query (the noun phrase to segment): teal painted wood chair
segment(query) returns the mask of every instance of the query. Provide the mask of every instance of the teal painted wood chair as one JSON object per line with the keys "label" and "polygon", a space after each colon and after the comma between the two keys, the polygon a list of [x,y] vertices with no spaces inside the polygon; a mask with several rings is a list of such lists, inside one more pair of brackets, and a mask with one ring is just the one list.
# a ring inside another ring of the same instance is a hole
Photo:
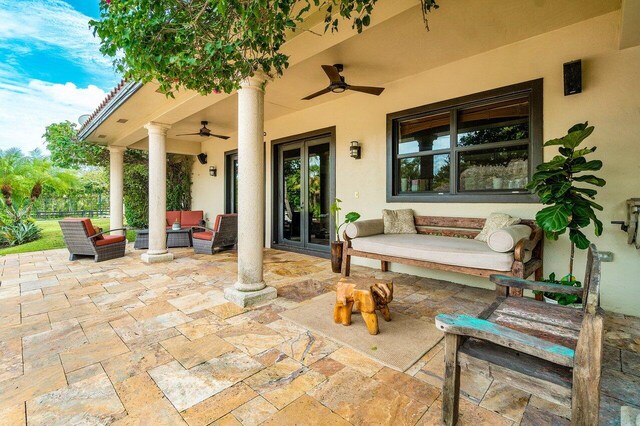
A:
{"label": "teal painted wood chair", "polygon": [[[592,245],[588,250],[586,274],[582,288],[526,280],[493,274],[490,278],[495,284],[498,297],[478,318],[465,315],[436,315],[436,326],[445,333],[445,373],[443,387],[443,420],[446,425],[455,425],[459,416],[460,367],[464,367],[542,398],[572,408],[572,425],[597,425],[599,420],[601,367],[603,346],[603,314],[599,303],[600,280],[600,262],[596,248]],[[579,295],[583,300],[581,309],[546,303],[529,298],[510,296],[510,288]]]}

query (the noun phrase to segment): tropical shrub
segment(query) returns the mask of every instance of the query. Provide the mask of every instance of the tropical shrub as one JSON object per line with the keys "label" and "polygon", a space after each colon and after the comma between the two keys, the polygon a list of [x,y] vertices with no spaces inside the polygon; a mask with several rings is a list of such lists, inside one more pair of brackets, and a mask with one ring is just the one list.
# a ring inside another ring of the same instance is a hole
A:
{"label": "tropical shrub", "polygon": [[2,194],[2,209],[0,209],[0,245],[7,246],[20,245],[40,238],[40,230],[30,216],[31,210],[34,203],[42,193],[42,186],[38,181],[33,187],[30,193],[29,198],[22,202],[14,202],[13,197],[13,190],[10,184],[4,183],[0,190]]}
{"label": "tropical shrub", "polygon": [[32,219],[31,220],[13,224],[8,224],[0,227],[0,246],[12,246],[19,245],[37,240],[41,237],[41,230]]}
{"label": "tropical shrub", "polygon": [[334,221],[336,236],[336,241],[340,243],[340,229],[345,225],[357,221],[361,216],[358,212],[350,212],[346,213],[344,222],[340,223],[339,217],[339,213],[342,209],[340,205],[342,201],[336,197],[334,201],[330,207],[330,212],[333,217]]}

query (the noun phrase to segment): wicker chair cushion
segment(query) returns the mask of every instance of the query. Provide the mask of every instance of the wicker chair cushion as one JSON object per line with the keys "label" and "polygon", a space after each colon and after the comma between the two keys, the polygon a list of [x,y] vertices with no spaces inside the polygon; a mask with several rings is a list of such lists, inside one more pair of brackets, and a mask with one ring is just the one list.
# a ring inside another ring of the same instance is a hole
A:
{"label": "wicker chair cushion", "polygon": [[95,241],[95,245],[98,246],[104,246],[112,244],[121,242],[125,240],[125,236],[117,235],[105,235],[102,239],[98,239]]}
{"label": "wicker chair cushion", "polygon": [[166,214],[166,226],[171,227],[176,220],[180,222],[181,218],[180,220],[181,212],[179,211],[167,211]]}
{"label": "wicker chair cushion", "polygon": [[196,239],[211,241],[213,239],[213,235],[214,233],[210,231],[202,231],[204,232],[199,232],[193,233],[192,237]]}
{"label": "wicker chair cushion", "polygon": [[203,218],[203,211],[181,211],[181,225],[184,227],[198,226]]}
{"label": "wicker chair cushion", "polygon": [[88,237],[96,234],[94,227],[90,219],[88,218],[66,218],[63,220],[68,221],[77,221],[82,222],[85,228]]}

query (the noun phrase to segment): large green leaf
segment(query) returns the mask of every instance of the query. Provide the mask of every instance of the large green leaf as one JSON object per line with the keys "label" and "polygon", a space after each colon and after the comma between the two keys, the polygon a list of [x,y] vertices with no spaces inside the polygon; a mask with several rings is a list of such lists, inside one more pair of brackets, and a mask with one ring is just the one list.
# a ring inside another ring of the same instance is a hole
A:
{"label": "large green leaf", "polygon": [[552,206],[546,207],[539,211],[536,215],[536,222],[540,225],[543,230],[548,231],[556,232],[566,228],[570,221],[571,210],[562,204],[557,204]]}
{"label": "large green leaf", "polygon": [[564,139],[563,146],[566,148],[575,149],[585,139],[594,131],[594,127],[590,126],[582,130],[576,130],[569,133],[561,139]]}
{"label": "large green leaf", "polygon": [[359,213],[355,212],[350,212],[345,215],[345,223],[351,223],[357,221],[361,216]]}
{"label": "large green leaf", "polygon": [[576,229],[571,229],[569,235],[570,240],[576,245],[576,247],[583,250],[588,248],[590,243],[590,242],[586,236],[580,231]]}
{"label": "large green leaf", "polygon": [[573,186],[572,191],[584,194],[589,197],[593,199],[594,197],[597,193],[597,191],[592,189],[586,188],[574,187]]}
{"label": "large green leaf", "polygon": [[575,181],[588,183],[597,186],[601,187],[605,186],[606,182],[604,179],[597,177],[593,175],[584,175],[580,176],[574,176],[573,179]]}
{"label": "large green leaf", "polygon": [[577,131],[581,131],[586,129],[588,125],[588,121],[584,122],[586,123],[578,123],[573,125],[567,132],[567,133],[571,133]]}
{"label": "large green leaf", "polygon": [[596,147],[591,147],[593,148],[585,148],[573,151],[572,158],[583,157],[581,156],[587,155],[595,151],[596,149]]}
{"label": "large green leaf", "polygon": [[600,170],[602,167],[602,161],[598,160],[592,160],[582,164],[577,164],[572,166],[572,170],[574,173],[584,171],[593,171]]}

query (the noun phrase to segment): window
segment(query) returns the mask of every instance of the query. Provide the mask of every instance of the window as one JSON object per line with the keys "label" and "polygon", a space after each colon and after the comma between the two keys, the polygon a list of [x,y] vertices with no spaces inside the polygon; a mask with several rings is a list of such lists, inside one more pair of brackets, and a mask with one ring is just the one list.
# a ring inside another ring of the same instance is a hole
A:
{"label": "window", "polygon": [[436,202],[440,201],[475,202],[535,202],[536,198],[525,188],[533,172],[542,159],[542,81],[541,79],[387,115],[388,142],[387,197],[388,202]]}

